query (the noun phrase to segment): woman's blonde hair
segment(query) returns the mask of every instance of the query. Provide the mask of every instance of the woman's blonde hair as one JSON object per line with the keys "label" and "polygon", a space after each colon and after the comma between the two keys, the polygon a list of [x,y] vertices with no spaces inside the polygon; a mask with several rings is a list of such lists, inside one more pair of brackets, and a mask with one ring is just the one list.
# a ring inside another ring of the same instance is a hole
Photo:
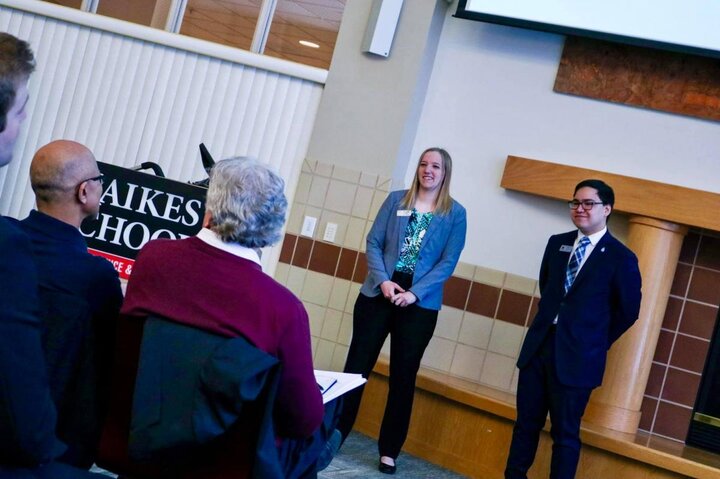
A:
{"label": "woman's blonde hair", "polygon": [[450,185],[452,170],[452,160],[450,155],[445,149],[438,147],[432,147],[423,151],[419,158],[416,168],[412,184],[403,198],[401,202],[402,207],[406,209],[413,209],[420,186],[418,175],[418,169],[421,161],[426,153],[435,152],[439,154],[442,159],[443,170],[444,174],[436,202],[434,213],[442,215],[448,214],[452,206],[452,200],[450,194]]}

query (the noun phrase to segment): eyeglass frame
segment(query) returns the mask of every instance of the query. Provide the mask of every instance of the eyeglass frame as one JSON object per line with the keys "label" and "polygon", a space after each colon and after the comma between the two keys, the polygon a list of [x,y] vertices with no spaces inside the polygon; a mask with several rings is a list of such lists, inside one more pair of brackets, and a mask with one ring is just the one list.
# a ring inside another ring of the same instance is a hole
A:
{"label": "eyeglass frame", "polygon": [[583,208],[583,210],[588,211],[593,209],[597,205],[605,205],[606,203],[602,201],[586,200],[571,200],[567,202],[568,206],[571,210],[577,210],[581,205]]}
{"label": "eyeglass frame", "polygon": [[84,183],[86,182],[95,181],[99,181],[102,186],[104,183],[104,174],[99,174],[97,176],[85,179],[79,182],[76,187],[78,187]]}

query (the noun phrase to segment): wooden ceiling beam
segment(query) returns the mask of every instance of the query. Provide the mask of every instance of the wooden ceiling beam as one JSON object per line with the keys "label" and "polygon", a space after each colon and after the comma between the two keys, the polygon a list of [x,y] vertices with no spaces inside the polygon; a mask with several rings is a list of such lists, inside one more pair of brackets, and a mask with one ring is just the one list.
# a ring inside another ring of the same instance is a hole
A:
{"label": "wooden ceiling beam", "polygon": [[585,179],[594,178],[603,180],[613,188],[616,196],[615,211],[654,218],[684,225],[705,228],[720,232],[720,194],[632,177],[514,156],[508,156],[500,185],[506,189],[565,201],[569,200],[576,184]]}

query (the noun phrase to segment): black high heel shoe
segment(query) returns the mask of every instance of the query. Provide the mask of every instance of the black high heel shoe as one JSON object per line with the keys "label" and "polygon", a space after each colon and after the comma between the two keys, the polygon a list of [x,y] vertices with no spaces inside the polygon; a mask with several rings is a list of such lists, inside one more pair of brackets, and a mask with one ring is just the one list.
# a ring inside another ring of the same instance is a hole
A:
{"label": "black high heel shoe", "polygon": [[397,467],[396,465],[389,465],[382,462],[379,462],[378,467],[379,472],[380,472],[384,474],[391,474],[389,475],[395,474]]}

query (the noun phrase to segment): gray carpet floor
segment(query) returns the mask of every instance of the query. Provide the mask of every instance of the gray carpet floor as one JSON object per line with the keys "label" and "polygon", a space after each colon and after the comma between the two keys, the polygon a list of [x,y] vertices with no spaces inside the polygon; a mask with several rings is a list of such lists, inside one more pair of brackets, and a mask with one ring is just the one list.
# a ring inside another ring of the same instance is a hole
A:
{"label": "gray carpet floor", "polygon": [[377,468],[379,460],[376,441],[357,432],[352,432],[327,469],[319,473],[318,479],[326,479],[363,478],[367,479],[410,478],[457,479],[466,477],[439,467],[423,460],[405,453],[401,453],[396,462],[397,470],[394,476],[380,473]]}
{"label": "gray carpet floor", "polygon": [[[318,479],[340,479],[359,478],[372,479],[407,478],[448,479],[460,479],[466,477],[439,467],[423,460],[405,453],[401,453],[396,462],[397,470],[394,476],[380,473],[377,468],[378,460],[377,444],[375,440],[354,431],[348,438],[339,452],[328,467],[318,474]],[[94,466],[91,472],[98,472],[116,478],[117,476]]]}

